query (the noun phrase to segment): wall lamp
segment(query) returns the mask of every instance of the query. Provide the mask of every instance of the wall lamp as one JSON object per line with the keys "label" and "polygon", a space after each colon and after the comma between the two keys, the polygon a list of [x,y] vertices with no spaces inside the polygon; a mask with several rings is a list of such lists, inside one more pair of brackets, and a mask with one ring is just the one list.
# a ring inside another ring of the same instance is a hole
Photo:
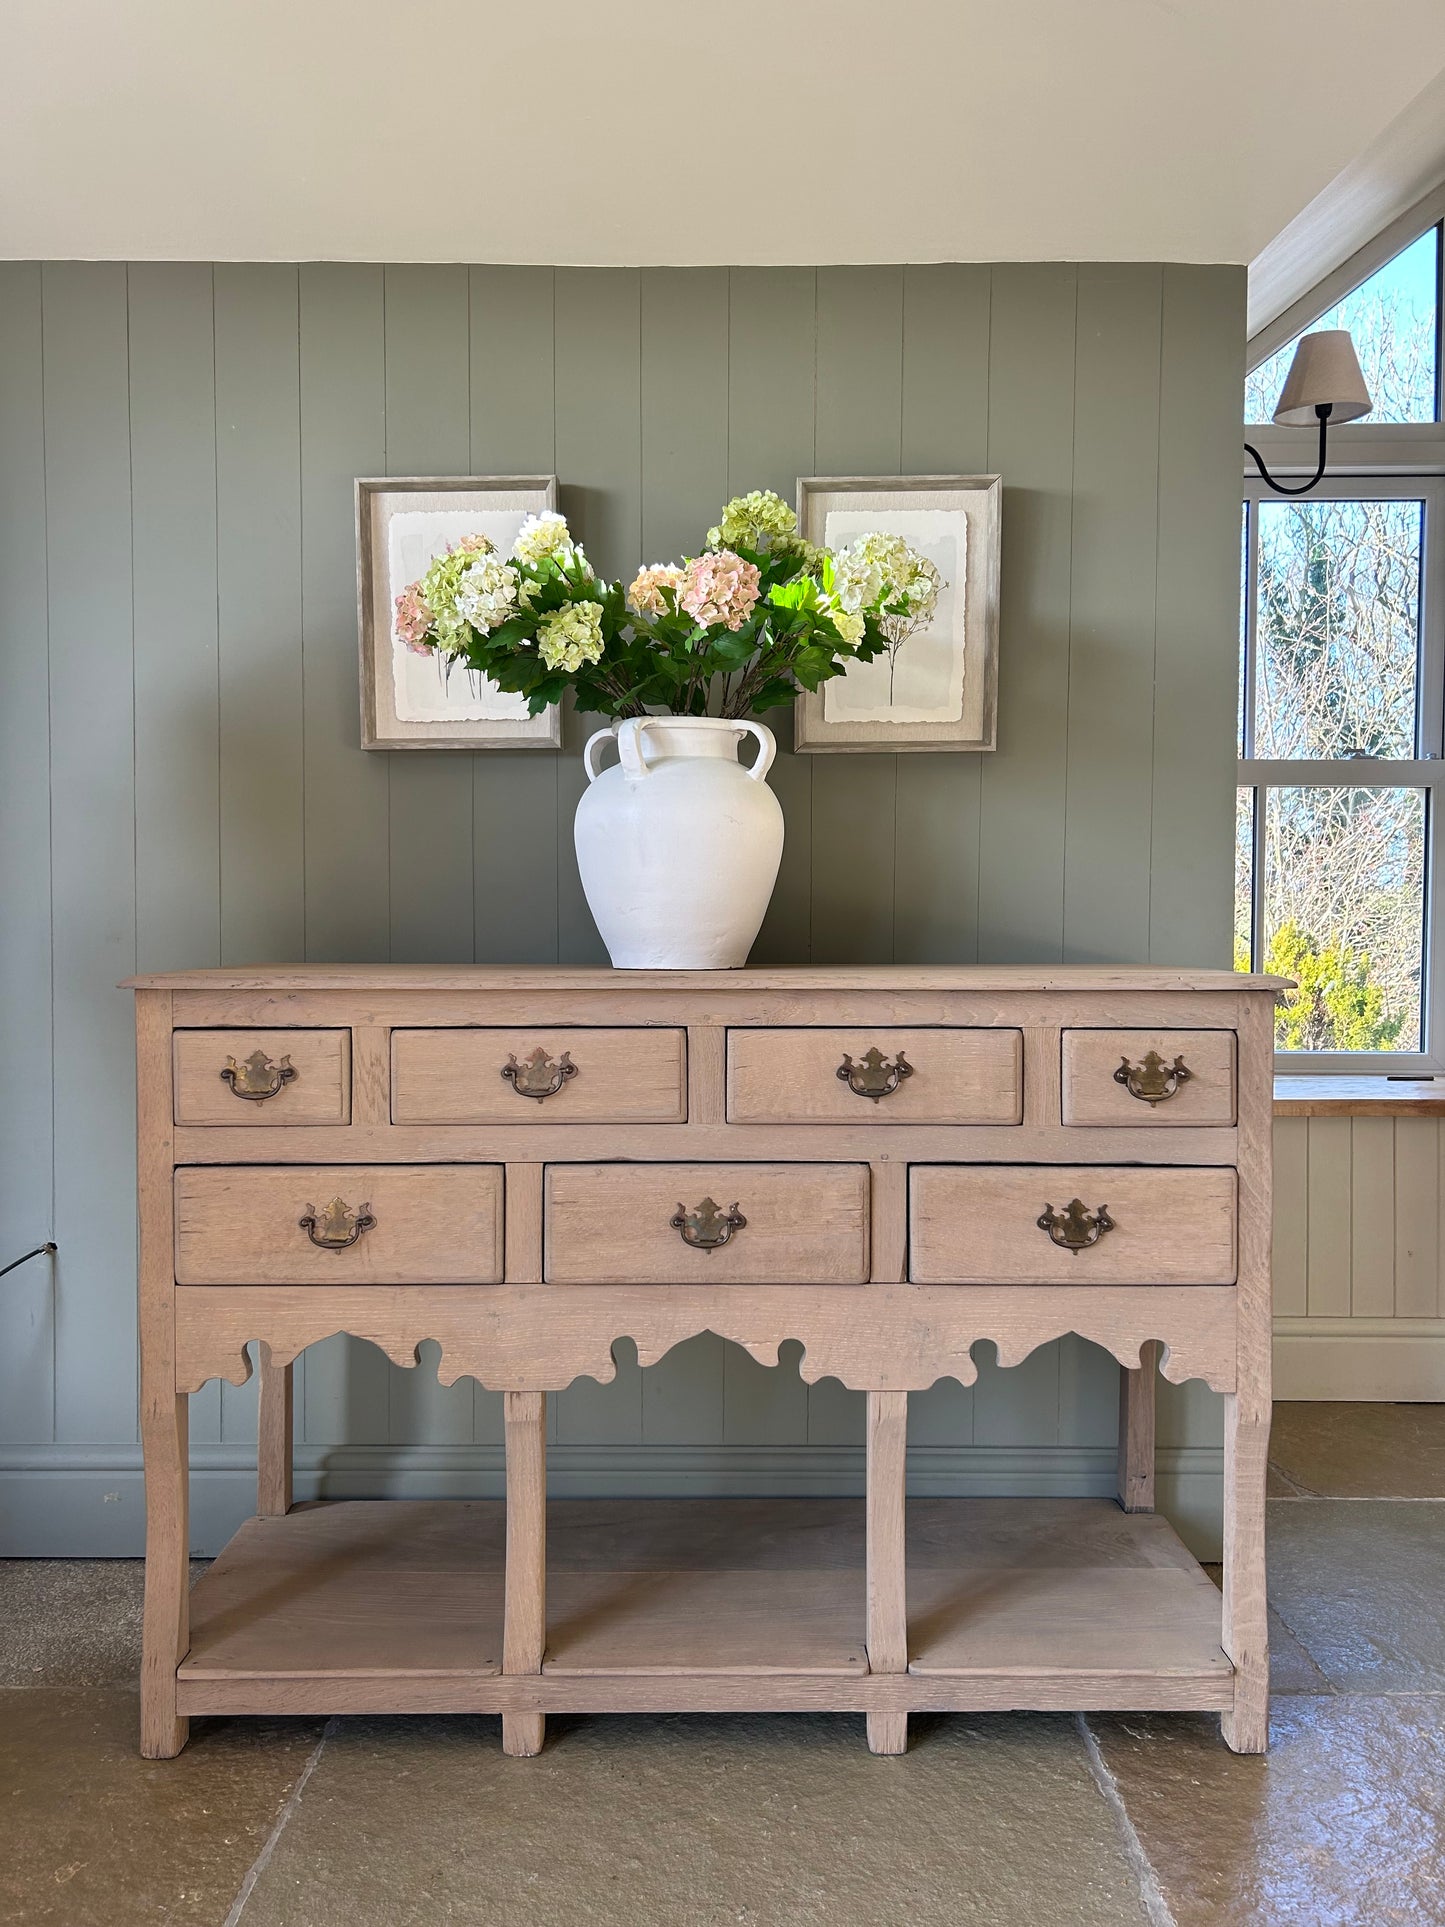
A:
{"label": "wall lamp", "polygon": [[1302,496],[1315,488],[1325,473],[1328,422],[1344,423],[1368,414],[1373,404],[1348,329],[1330,329],[1303,336],[1298,344],[1272,419],[1278,426],[1305,426],[1317,419],[1319,428],[1318,464],[1314,476],[1299,486],[1286,486],[1273,479],[1257,449],[1246,443],[1246,449],[1270,490],[1285,496]]}

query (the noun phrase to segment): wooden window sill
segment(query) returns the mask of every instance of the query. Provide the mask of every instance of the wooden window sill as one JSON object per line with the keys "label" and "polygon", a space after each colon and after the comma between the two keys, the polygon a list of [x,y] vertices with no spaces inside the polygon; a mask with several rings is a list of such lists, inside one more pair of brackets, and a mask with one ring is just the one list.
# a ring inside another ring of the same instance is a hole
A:
{"label": "wooden window sill", "polygon": [[1275,1116],[1333,1116],[1420,1117],[1445,1114],[1445,1078],[1393,1080],[1384,1076],[1312,1075],[1276,1075],[1274,1087]]}

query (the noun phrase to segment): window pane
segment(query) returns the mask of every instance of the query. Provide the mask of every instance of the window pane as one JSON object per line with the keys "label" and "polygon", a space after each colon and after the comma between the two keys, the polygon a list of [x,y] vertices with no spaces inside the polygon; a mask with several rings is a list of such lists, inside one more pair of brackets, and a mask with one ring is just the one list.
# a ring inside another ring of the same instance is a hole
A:
{"label": "window pane", "polygon": [[1330,758],[1343,756],[1410,757],[1415,753],[1420,579],[1424,504],[1417,500],[1266,501],[1259,503],[1255,756],[1269,758]]}
{"label": "window pane", "polygon": [[[1438,302],[1438,229],[1430,229],[1302,333],[1329,328],[1349,328],[1374,407],[1365,422],[1428,422],[1437,418],[1436,313]],[[1298,341],[1297,336],[1247,376],[1244,421],[1255,424],[1270,422]]]}
{"label": "window pane", "polygon": [[1423,934],[1425,795],[1418,789],[1296,787],[1265,791],[1264,892],[1265,969],[1297,979],[1301,987],[1276,1014],[1277,1048],[1306,1051],[1420,1049]]}
{"label": "window pane", "polygon": [[1248,973],[1253,967],[1252,909],[1253,905],[1253,850],[1255,791],[1241,787],[1237,792],[1233,953],[1234,969]]}

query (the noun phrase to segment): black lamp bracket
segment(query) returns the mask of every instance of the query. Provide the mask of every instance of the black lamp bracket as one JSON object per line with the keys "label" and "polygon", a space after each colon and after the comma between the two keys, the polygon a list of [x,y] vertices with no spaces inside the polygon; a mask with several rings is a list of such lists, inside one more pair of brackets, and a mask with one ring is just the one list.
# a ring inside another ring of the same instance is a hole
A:
{"label": "black lamp bracket", "polygon": [[1319,451],[1316,471],[1309,480],[1298,486],[1283,485],[1273,478],[1257,449],[1249,444],[1245,444],[1246,452],[1251,456],[1268,487],[1277,494],[1288,496],[1301,496],[1315,488],[1325,473],[1327,424],[1332,412],[1332,404],[1322,403],[1315,406],[1315,413],[1319,423]]}

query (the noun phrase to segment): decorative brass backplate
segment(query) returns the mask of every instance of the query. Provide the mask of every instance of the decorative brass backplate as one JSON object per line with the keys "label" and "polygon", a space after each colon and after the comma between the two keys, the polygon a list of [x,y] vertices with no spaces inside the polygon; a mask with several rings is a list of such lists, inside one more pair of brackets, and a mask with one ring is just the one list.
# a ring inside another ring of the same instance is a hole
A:
{"label": "decorative brass backplate", "polygon": [[374,1227],[376,1221],[370,1212],[369,1203],[363,1203],[355,1214],[340,1196],[335,1196],[319,1215],[313,1203],[307,1205],[305,1214],[298,1221],[299,1227],[306,1230],[311,1242],[319,1248],[330,1250],[344,1250],[355,1244],[364,1232]]}
{"label": "decorative brass backplate", "polygon": [[274,1096],[287,1084],[297,1078],[298,1074],[288,1055],[283,1055],[278,1062],[274,1062],[258,1047],[241,1064],[231,1055],[219,1075],[237,1097],[253,1101],[261,1101]]}
{"label": "decorative brass backplate", "polygon": [[1174,1095],[1181,1084],[1190,1080],[1192,1074],[1185,1065],[1182,1055],[1177,1055],[1171,1068],[1158,1052],[1151,1049],[1145,1055],[1141,1066],[1132,1065],[1127,1055],[1122,1058],[1120,1067],[1113,1073],[1114,1081],[1124,1086],[1133,1097],[1154,1106]]}
{"label": "decorative brass backplate", "polygon": [[709,1252],[729,1242],[734,1232],[745,1227],[748,1221],[739,1211],[736,1201],[725,1215],[714,1200],[708,1197],[690,1214],[680,1202],[676,1213],[669,1221],[670,1227],[679,1231],[685,1244]]}
{"label": "decorative brass backplate", "polygon": [[1037,1220],[1038,1226],[1046,1231],[1055,1244],[1076,1254],[1096,1244],[1103,1235],[1116,1227],[1105,1205],[1099,1206],[1093,1214],[1089,1213],[1079,1199],[1074,1198],[1063,1213],[1056,1213],[1051,1205],[1046,1203],[1043,1214]]}
{"label": "decorative brass backplate", "polygon": [[565,1050],[555,1064],[541,1047],[520,1063],[513,1053],[499,1074],[508,1081],[519,1096],[540,1101],[559,1092],[566,1081],[576,1076],[579,1068]]}
{"label": "decorative brass backplate", "polygon": [[901,1081],[914,1074],[914,1067],[909,1064],[902,1049],[897,1054],[896,1061],[890,1066],[883,1053],[871,1046],[864,1054],[861,1062],[855,1063],[851,1055],[845,1052],[836,1074],[855,1094],[877,1102],[897,1089]]}

